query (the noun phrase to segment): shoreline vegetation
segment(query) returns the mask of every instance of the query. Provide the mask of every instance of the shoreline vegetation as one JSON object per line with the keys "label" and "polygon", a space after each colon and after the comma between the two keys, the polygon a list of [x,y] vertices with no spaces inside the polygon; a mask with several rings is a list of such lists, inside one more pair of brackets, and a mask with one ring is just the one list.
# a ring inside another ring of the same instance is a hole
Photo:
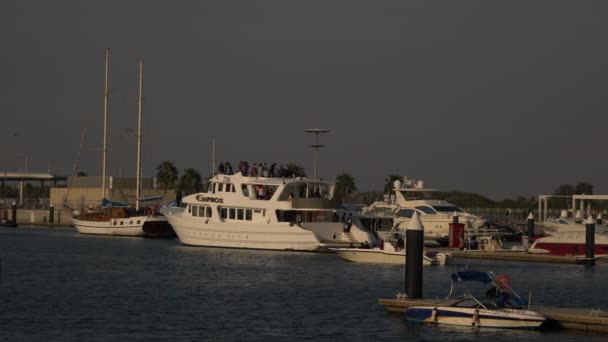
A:
{"label": "shoreline vegetation", "polygon": [[[200,192],[206,189],[206,181],[214,175],[210,174],[203,178],[198,170],[194,168],[185,168],[181,174],[173,162],[169,161],[164,161],[156,167],[156,176],[159,186],[165,191],[177,191],[184,195]],[[344,204],[358,204],[369,205],[375,201],[382,201],[392,190],[394,181],[403,179],[403,176],[396,174],[389,174],[384,180],[384,188],[370,191],[358,191],[355,177],[346,172],[341,172],[332,179],[335,184],[334,196]],[[529,197],[519,196],[514,199],[493,200],[481,194],[470,192],[453,190],[443,192],[445,199],[464,208],[505,209],[515,209],[530,210],[538,207],[538,196]],[[587,182],[579,182],[575,184],[560,184],[551,194],[564,197],[549,198],[548,209],[565,209],[571,207],[571,200],[565,196],[576,194],[593,194],[593,185]],[[27,182],[24,188],[27,198],[49,198],[49,187],[41,188]],[[285,171],[280,173],[283,177],[288,173],[292,173],[296,176],[306,176],[306,170],[302,165],[295,162],[287,162]],[[0,198],[17,198],[19,193],[18,186],[13,186],[6,184],[4,189],[0,189]],[[604,209],[608,207],[606,203],[594,201],[593,205],[595,209]],[[84,176],[88,174],[84,171],[79,171],[78,176]]]}

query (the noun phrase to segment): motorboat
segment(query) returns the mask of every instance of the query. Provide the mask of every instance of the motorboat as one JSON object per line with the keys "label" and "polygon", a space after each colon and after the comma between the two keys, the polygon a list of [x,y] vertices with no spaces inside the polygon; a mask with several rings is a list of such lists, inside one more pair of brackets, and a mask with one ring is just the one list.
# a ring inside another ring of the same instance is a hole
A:
{"label": "motorboat", "polygon": [[[405,265],[406,261],[405,249],[395,250],[392,246],[392,244],[385,243],[383,247],[365,248],[332,248],[330,249],[346,261],[361,263],[396,264]],[[451,259],[451,255],[449,253],[424,251],[423,259],[423,265],[428,266],[447,266]]]}
{"label": "motorboat", "polygon": [[[503,275],[496,275],[492,272],[464,271],[451,274],[451,285],[450,292],[445,299],[430,306],[417,306],[407,309],[405,314],[408,321],[420,323],[456,325],[478,328],[536,329],[540,327],[547,319],[543,314],[529,309],[528,302],[510,288],[508,279]],[[482,296],[474,296],[470,288],[481,288],[486,294]]]}
{"label": "motorboat", "polygon": [[[553,235],[564,232],[586,232],[586,226],[581,211],[577,211],[573,217],[569,217],[569,214],[567,210],[562,210],[558,218],[548,219],[539,223],[544,229],[544,233],[548,235]],[[608,232],[608,227],[602,224],[596,224],[596,233],[603,234]],[[601,218],[601,214],[600,216],[597,218]]]}
{"label": "motorboat", "polygon": [[[580,231],[567,231],[540,238],[533,242],[530,247],[530,251],[535,252],[543,252],[552,255],[569,256],[584,257],[586,253],[586,232]],[[608,257],[608,234],[595,234],[595,248],[594,250],[595,256],[602,257]]]}
{"label": "motorboat", "polygon": [[186,245],[259,249],[315,251],[333,247],[341,247],[368,242],[373,238],[369,232],[341,219],[345,214],[338,201],[333,198],[333,184],[328,182],[303,178],[283,178],[266,176],[244,176],[241,171],[234,174],[218,174],[209,179],[208,191],[190,195],[183,198],[183,207],[163,207],[162,212],[168,219],[181,242]]}
{"label": "motorboat", "polygon": [[[391,229],[405,230],[415,212],[419,215],[425,229],[425,239],[442,240],[446,241],[449,237],[449,224],[453,222],[454,213],[459,217],[459,222],[465,224],[465,229],[472,230],[477,230],[487,224],[485,219],[469,213],[456,205],[445,200],[442,192],[434,189],[425,188],[424,182],[410,180],[406,177],[402,180],[395,180],[392,195],[386,195],[384,200],[373,202],[369,207],[365,208],[359,216],[363,218],[362,222],[365,227],[367,222],[371,222],[368,218],[376,216],[378,218],[390,219]],[[377,229],[372,225],[369,229]]]}

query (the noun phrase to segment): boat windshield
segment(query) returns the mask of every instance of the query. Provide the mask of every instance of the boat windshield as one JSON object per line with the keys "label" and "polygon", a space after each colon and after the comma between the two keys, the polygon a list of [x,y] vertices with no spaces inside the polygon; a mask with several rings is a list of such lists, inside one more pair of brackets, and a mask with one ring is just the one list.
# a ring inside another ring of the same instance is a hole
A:
{"label": "boat windshield", "polygon": [[451,213],[455,212],[464,213],[464,210],[459,207],[451,205],[444,205],[438,206],[440,205],[436,206],[433,206],[433,207],[437,212],[446,213]]}
{"label": "boat windshield", "polygon": [[290,200],[293,198],[327,198],[331,196],[331,185],[327,183],[322,182],[306,181],[301,182],[292,182],[286,185],[280,195],[278,199],[280,201],[285,201]]}
{"label": "boat windshield", "polygon": [[402,189],[404,190],[399,190],[400,192],[406,200],[440,200],[445,198],[444,194],[440,191],[433,190],[429,190],[425,191],[408,189]]}

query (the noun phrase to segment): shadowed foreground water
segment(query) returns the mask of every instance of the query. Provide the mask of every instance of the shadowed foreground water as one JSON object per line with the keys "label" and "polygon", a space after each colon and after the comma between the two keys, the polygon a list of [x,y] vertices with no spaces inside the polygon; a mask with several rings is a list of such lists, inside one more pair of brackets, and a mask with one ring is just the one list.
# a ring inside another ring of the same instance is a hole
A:
{"label": "shadowed foreground water", "polygon": [[[206,248],[183,246],[176,240],[100,237],[80,235],[72,228],[19,228],[0,230],[0,257],[2,261],[0,276],[0,337],[5,340],[76,340],[81,341],[132,340],[285,341],[396,341],[411,340],[494,341],[605,341],[603,335],[566,332],[536,332],[437,327],[407,324],[401,316],[388,314],[376,301],[381,297],[390,297],[403,288],[404,268],[399,266],[352,264],[332,254],[295,253]],[[546,306],[600,307],[608,308],[604,287],[608,282],[608,264],[602,262],[594,268],[574,265],[481,262],[468,263],[475,269],[494,271],[507,274],[513,287],[522,294],[533,291],[532,301]],[[467,263],[461,260],[449,267],[426,267],[424,276],[425,298],[445,296],[449,288],[449,273],[464,268]]]}

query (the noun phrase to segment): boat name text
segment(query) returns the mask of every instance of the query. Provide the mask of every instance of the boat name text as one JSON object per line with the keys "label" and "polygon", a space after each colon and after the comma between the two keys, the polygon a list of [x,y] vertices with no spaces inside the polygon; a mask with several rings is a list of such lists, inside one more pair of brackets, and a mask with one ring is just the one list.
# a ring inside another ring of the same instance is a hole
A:
{"label": "boat name text", "polygon": [[202,195],[197,195],[196,198],[197,201],[204,202],[208,202],[223,203],[223,198],[205,197]]}

